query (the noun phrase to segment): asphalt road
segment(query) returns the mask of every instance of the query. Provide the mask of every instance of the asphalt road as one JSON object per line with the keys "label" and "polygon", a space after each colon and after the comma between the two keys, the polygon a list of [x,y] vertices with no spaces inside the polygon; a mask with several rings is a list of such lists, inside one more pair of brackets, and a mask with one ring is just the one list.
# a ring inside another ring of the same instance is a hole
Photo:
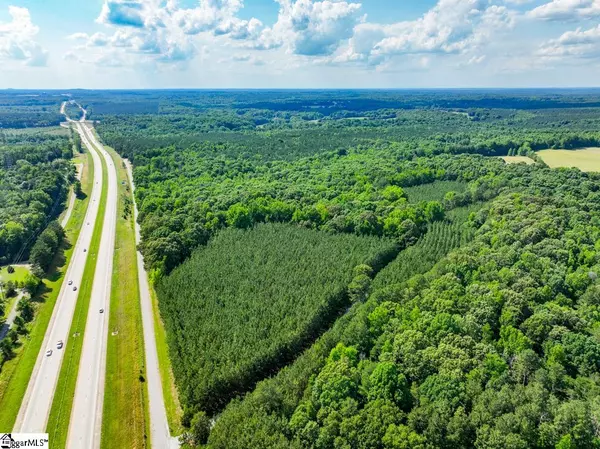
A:
{"label": "asphalt road", "polygon": [[5,322],[0,326],[0,341],[5,337],[12,326],[16,317],[18,312],[17,308],[19,303],[23,296],[23,293],[20,289],[19,292],[13,303],[10,311],[9,312]]}
{"label": "asphalt road", "polygon": [[106,364],[106,358],[109,312],[116,230],[118,194],[117,175],[112,159],[90,130],[87,124],[80,124],[86,138],[100,152],[106,163],[108,173],[107,200],[99,252],[95,271],[79,369],[70,421],[67,443],[68,449],[94,449],[100,447]]}
{"label": "asphalt road", "polygon": [[[149,409],[152,447],[157,448],[174,449],[179,447],[179,440],[175,437],[171,437],[169,429],[160,374],[156,343],[154,318],[148,278],[144,265],[142,254],[137,250],[138,279],[140,290],[140,296],[143,327],[147,382],[149,403]],[[138,212],[137,205],[134,200],[134,213],[136,236],[136,245],[140,243],[140,227],[137,221]],[[132,188],[132,193],[135,193],[131,163],[126,159],[127,169]]]}
{"label": "asphalt road", "polygon": [[[72,287],[79,287],[82,279],[88,253],[85,249],[89,248],[92,237],[94,225],[98,216],[98,212],[102,188],[102,177],[103,171],[99,154],[94,150],[90,150],[94,166],[94,183],[84,222],[73,252],[71,260],[65,274],[65,278],[60,290],[47,331],[15,423],[15,432],[39,433],[45,431],[65,350],[70,341],[69,332],[74,312],[79,290],[74,291]],[[64,341],[63,349],[57,349],[58,340]],[[52,356],[46,356],[46,350],[52,350]],[[84,136],[82,141],[89,147],[87,140]],[[71,280],[74,285],[68,285]],[[77,124],[78,128],[83,125]]]}

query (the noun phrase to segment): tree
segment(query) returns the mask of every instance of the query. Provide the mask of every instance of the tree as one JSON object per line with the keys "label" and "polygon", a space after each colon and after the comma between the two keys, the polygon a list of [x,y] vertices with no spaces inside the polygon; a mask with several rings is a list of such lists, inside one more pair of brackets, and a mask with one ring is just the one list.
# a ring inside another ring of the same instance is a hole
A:
{"label": "tree", "polygon": [[4,360],[10,360],[14,355],[14,350],[12,341],[8,338],[5,338],[0,341],[0,353],[3,356]]}
{"label": "tree", "polygon": [[34,314],[34,310],[30,299],[23,298],[19,302],[17,308],[21,315],[22,319],[26,322],[30,322],[33,318]]}
{"label": "tree", "polygon": [[37,292],[38,289],[41,284],[41,279],[33,275],[28,273],[25,277],[23,281],[23,287],[27,293],[29,293],[30,296],[34,296]]}
{"label": "tree", "polygon": [[210,419],[205,412],[201,411],[196,413],[191,421],[190,432],[196,445],[201,445],[206,443],[208,439],[210,431],[211,424]]}
{"label": "tree", "polygon": [[81,198],[83,197],[83,193],[81,183],[79,180],[75,180],[75,181],[73,184],[73,191],[77,198]]}

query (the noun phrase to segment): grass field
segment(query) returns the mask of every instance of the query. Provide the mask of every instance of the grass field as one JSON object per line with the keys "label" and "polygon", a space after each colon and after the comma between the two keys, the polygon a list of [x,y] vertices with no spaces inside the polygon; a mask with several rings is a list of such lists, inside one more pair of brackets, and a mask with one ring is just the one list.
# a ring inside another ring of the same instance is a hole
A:
{"label": "grass field", "polygon": [[66,227],[66,240],[70,245],[62,254],[58,254],[50,271],[52,274],[49,279],[44,280],[44,292],[39,298],[35,298],[37,305],[35,318],[32,323],[27,338],[23,339],[22,345],[16,349],[16,354],[13,359],[5,363],[0,374],[0,429],[11,430],[15,421],[40,349],[42,344],[47,327],[52,315],[53,309],[64,278],[64,272],[69,262],[85,216],[93,183],[93,168],[90,155],[86,152],[87,158],[86,168],[82,177],[82,189],[87,195],[84,199],[76,202],[70,220]]}
{"label": "grass field", "polygon": [[10,282],[8,281],[17,282],[22,282],[25,278],[25,277],[30,271],[29,267],[24,265],[13,265],[14,271],[13,273],[8,273],[8,266],[2,267],[0,270],[0,280],[4,282]]}
{"label": "grass field", "polygon": [[585,148],[587,149],[573,150],[546,150],[538,151],[537,153],[549,167],[553,168],[564,167],[574,167],[586,172],[600,172],[600,148]]}
{"label": "grass field", "polygon": [[102,232],[107,194],[107,168],[103,158],[101,156],[103,171],[103,183],[98,215],[95,225],[86,263],[71,327],[69,333],[71,340],[65,347],[65,352],[46,430],[54,447],[60,448],[65,447],[68,434],[69,421],[73,402],[83,343],[83,339],[88,313],[89,305]]}
{"label": "grass field", "polygon": [[101,444],[102,448],[113,448],[116,441],[127,441],[127,447],[133,449],[149,447],[148,440],[150,436],[148,409],[147,389],[144,380],[146,376],[142,321],[137,268],[134,220],[132,202],[126,217],[124,213],[126,200],[132,201],[126,169],[123,167],[121,158],[111,149],[107,147],[117,168],[119,191],[118,215],[113,269],[109,325],[103,418]]}
{"label": "grass field", "polygon": [[508,164],[524,163],[528,165],[532,165],[536,163],[535,162],[534,160],[526,156],[503,156],[502,159]]}

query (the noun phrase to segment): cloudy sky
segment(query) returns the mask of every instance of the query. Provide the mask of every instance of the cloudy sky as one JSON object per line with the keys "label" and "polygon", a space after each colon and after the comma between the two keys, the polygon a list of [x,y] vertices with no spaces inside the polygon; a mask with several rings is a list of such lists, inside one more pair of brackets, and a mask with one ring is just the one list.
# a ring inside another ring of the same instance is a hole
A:
{"label": "cloudy sky", "polygon": [[324,88],[499,87],[600,86],[600,0],[183,0],[0,0],[0,88],[170,88],[174,87],[207,88],[280,88],[291,87]]}

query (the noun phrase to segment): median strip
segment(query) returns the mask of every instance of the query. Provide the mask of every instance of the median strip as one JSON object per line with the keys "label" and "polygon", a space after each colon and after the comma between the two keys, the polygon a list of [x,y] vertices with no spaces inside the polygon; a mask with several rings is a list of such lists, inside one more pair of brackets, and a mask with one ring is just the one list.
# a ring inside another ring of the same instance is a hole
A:
{"label": "median strip", "polygon": [[94,277],[98,256],[103,227],[108,188],[108,176],[106,164],[104,158],[100,157],[103,169],[103,181],[98,216],[95,224],[91,243],[78,298],[69,334],[71,340],[67,346],[54,396],[47,427],[47,431],[54,447],[65,447],[69,426],[69,421],[73,402],[83,343],[83,339],[91,296]]}
{"label": "median strip", "polygon": [[148,400],[146,388],[146,371],[144,355],[144,345],[136,257],[135,229],[134,225],[132,196],[126,171],[120,157],[110,148],[105,146],[117,168],[117,176],[119,197],[115,252],[114,256],[107,355],[101,448],[114,448],[114,441],[128,441],[128,447],[135,448],[146,447],[150,435],[148,413]]}

